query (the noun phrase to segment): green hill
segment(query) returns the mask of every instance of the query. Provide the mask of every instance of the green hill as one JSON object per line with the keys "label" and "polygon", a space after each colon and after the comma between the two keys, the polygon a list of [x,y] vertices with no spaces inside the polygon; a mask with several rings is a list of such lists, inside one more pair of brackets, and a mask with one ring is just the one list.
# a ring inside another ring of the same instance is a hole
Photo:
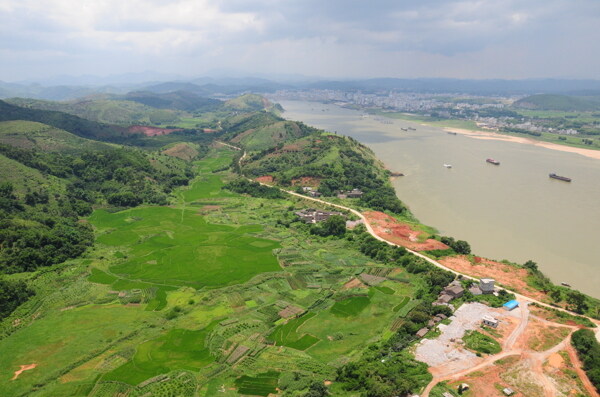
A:
{"label": "green hill", "polygon": [[160,122],[176,122],[183,114],[177,110],[163,109],[158,109],[133,101],[109,99],[91,99],[77,100],[65,102],[49,101],[26,98],[11,98],[6,101],[17,106],[32,108],[42,110],[58,111],[67,113],[90,120],[102,123],[124,125],[156,123],[157,119]]}
{"label": "green hill", "polygon": [[226,101],[224,107],[229,110],[239,111],[243,112],[266,111],[271,111],[276,113],[284,110],[279,104],[274,104],[267,99],[262,96],[255,94],[245,94],[236,98]]}
{"label": "green hill", "polygon": [[573,96],[546,94],[527,96],[514,102],[513,106],[518,108],[534,110],[570,111],[595,111],[600,110],[600,97]]}
{"label": "green hill", "polygon": [[0,122],[0,143],[22,148],[27,149],[34,149],[47,152],[80,152],[86,150],[99,150],[111,148],[109,144],[82,138],[63,130],[41,123],[29,121],[15,120],[17,121],[6,121]]}
{"label": "green hill", "polygon": [[125,134],[125,129],[84,119],[80,117],[57,111],[42,110],[23,107],[13,105],[4,101],[0,101],[0,121],[11,121],[15,120],[32,121],[49,125],[56,128],[64,130],[79,136],[87,138],[108,140],[118,138]]}
{"label": "green hill", "polygon": [[242,144],[247,151],[259,151],[274,147],[281,143],[289,141],[306,135],[308,132],[301,124],[291,121],[281,121],[266,126],[248,130],[234,137],[231,141],[237,144]]}
{"label": "green hill", "polygon": [[146,91],[137,91],[126,94],[122,99],[135,102],[155,108],[162,109],[173,109],[191,112],[210,112],[218,110],[222,108],[224,102],[214,99],[201,97],[193,93],[185,91],[179,91],[164,93],[158,93]]}

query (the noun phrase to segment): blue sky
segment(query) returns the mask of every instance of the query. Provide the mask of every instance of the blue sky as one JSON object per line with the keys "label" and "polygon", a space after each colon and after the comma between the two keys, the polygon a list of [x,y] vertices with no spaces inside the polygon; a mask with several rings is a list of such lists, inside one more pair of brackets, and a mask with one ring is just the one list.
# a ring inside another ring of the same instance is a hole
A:
{"label": "blue sky", "polygon": [[0,81],[42,78],[58,75],[106,75],[148,70],[185,76],[199,76],[219,70],[235,71],[241,74],[298,74],[331,78],[376,77],[529,78],[559,77],[600,79],[600,0],[393,0],[355,1],[351,0],[89,0],[0,0]]}

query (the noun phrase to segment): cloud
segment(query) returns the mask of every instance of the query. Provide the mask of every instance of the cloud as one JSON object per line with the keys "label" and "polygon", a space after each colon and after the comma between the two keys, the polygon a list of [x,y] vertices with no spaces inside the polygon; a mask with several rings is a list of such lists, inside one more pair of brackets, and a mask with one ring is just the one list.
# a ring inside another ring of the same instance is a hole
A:
{"label": "cloud", "polygon": [[[248,72],[300,73],[330,76],[393,76],[404,77],[429,76],[464,77],[538,77],[561,76],[600,78],[600,54],[592,50],[600,39],[600,30],[596,27],[600,12],[600,3],[596,0],[401,0],[377,0],[369,2],[353,0],[226,0],[44,0],[0,0],[0,52],[11,57],[0,65],[0,80],[22,79],[26,69],[28,75],[60,72],[79,73],[129,72],[143,64],[160,71],[200,74],[210,69],[226,67]],[[33,61],[38,53],[37,66],[19,67],[20,60]]]}

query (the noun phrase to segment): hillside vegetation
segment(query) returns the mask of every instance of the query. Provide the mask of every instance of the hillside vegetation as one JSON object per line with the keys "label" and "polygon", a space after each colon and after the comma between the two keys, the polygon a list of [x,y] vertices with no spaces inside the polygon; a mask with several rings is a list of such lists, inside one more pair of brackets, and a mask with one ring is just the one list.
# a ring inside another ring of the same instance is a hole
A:
{"label": "hillside vegetation", "polygon": [[19,107],[8,103],[4,101],[0,101],[0,121],[13,121],[15,120],[39,122],[56,128],[64,130],[81,137],[96,139],[109,140],[117,138],[124,135],[125,131],[121,128],[100,123],[62,112]]}
{"label": "hillside vegetation", "polygon": [[58,111],[67,113],[90,120],[102,123],[122,125],[143,124],[154,123],[157,119],[161,122],[172,122],[177,121],[181,117],[182,113],[175,110],[167,109],[157,109],[134,101],[97,98],[62,102],[48,101],[25,98],[12,98],[5,101],[14,105],[42,110]]}
{"label": "hillside vegetation", "polygon": [[513,106],[524,109],[539,110],[564,111],[595,111],[600,110],[600,97],[569,96],[567,95],[540,94],[526,97],[514,102]]}
{"label": "hillside vegetation", "polygon": [[279,112],[284,109],[278,104],[274,104],[267,99],[259,95],[255,94],[245,94],[243,95],[225,102],[224,106],[226,109],[244,112],[268,111]]}

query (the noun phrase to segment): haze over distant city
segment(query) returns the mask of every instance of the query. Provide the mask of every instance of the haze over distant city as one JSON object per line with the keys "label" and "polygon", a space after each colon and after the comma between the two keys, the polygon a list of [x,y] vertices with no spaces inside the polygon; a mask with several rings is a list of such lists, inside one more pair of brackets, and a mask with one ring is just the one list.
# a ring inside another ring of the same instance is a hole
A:
{"label": "haze over distant city", "polygon": [[559,78],[600,79],[599,29],[600,3],[596,0],[538,0],[522,1],[464,0],[378,1],[312,0],[300,1],[132,0],[77,1],[73,0],[0,0],[0,81],[39,81],[60,75],[110,75],[151,70],[173,77],[188,77],[219,73],[263,75],[297,75],[333,78],[400,77],[404,78],[435,77],[488,79]]}

